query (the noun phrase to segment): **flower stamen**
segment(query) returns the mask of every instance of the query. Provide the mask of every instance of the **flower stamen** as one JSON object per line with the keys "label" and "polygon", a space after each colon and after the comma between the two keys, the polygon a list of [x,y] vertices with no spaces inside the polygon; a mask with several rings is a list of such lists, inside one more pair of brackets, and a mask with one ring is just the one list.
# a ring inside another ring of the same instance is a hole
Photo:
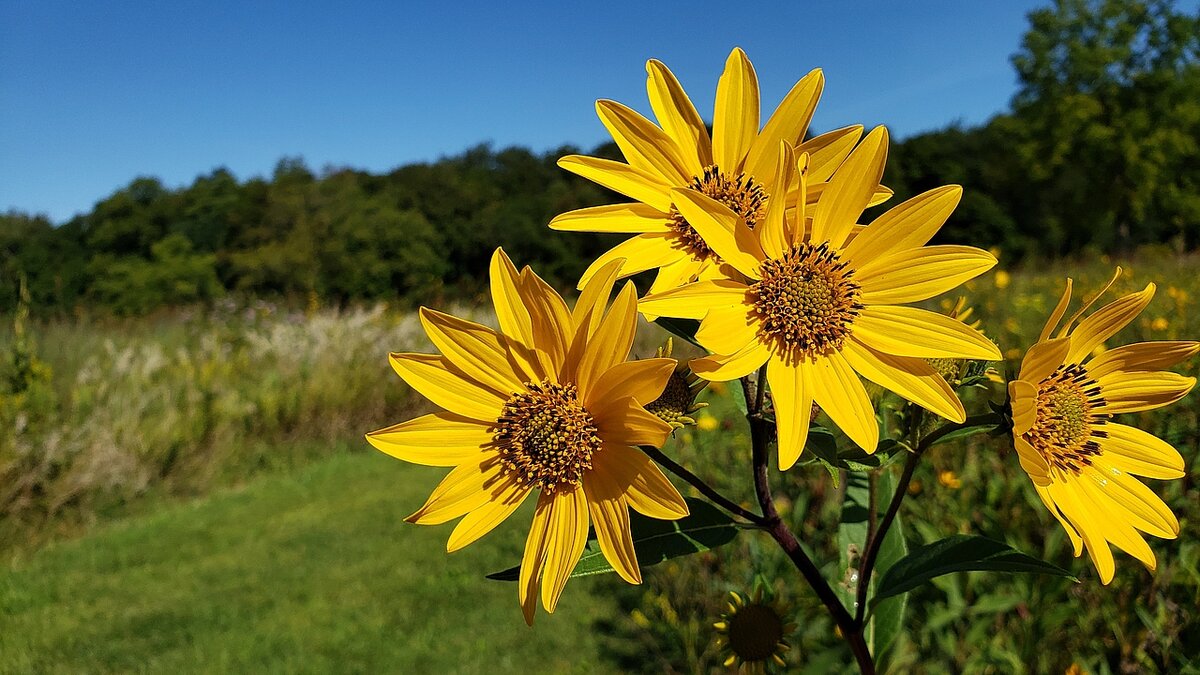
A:
{"label": "flower stamen", "polygon": [[[705,195],[725,205],[741,217],[751,229],[765,216],[768,196],[762,187],[750,176],[742,174],[732,177],[722,172],[716,164],[705,168],[702,175],[693,178],[693,182],[688,187]],[[679,244],[698,260],[719,259],[695,229],[683,216],[673,204],[670,211],[669,226],[676,232]]]}
{"label": "flower stamen", "polygon": [[576,385],[565,385],[546,381],[527,384],[528,391],[515,393],[505,405],[496,423],[493,443],[499,451],[505,475],[515,475],[523,487],[534,487],[549,492],[572,489],[581,484],[584,473],[592,468],[592,457],[602,446],[594,418],[579,402]]}
{"label": "flower stamen", "polygon": [[1088,374],[1084,365],[1070,364],[1058,368],[1053,374],[1040,383],[1036,403],[1036,423],[1023,437],[1040,452],[1049,464],[1077,475],[1101,452],[1098,440],[1108,436],[1103,427],[1110,415],[1093,412],[1104,403],[1101,388]]}

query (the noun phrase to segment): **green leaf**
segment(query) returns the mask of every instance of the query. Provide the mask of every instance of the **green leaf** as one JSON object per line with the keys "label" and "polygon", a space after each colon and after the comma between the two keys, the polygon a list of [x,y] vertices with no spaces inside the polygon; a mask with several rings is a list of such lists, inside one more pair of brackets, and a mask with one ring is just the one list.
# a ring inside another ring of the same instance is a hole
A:
{"label": "green leaf", "polygon": [[[877,663],[904,629],[903,621],[907,603],[907,595],[887,599],[875,605],[870,624],[872,653]],[[904,558],[908,551],[900,516],[898,512],[880,546],[872,576],[872,590],[879,588],[883,576],[897,563]],[[878,474],[877,491],[877,508],[884,512],[896,489],[896,477],[892,471],[883,471]]]}
{"label": "green leaf", "polygon": [[[643,568],[657,564],[669,559],[707,551],[732,541],[742,528],[724,513],[706,501],[694,498],[686,498],[690,514],[678,521],[656,520],[631,511],[631,529],[639,566]],[[572,578],[614,572],[595,540],[591,539],[570,577]],[[486,576],[490,579],[504,581],[518,581],[520,565]]]}
{"label": "green leaf", "polygon": [[685,340],[698,347],[702,347],[697,341],[695,336],[701,322],[691,319],[686,319],[667,317],[659,317],[654,322],[672,334]]}
{"label": "green leaf", "polygon": [[994,571],[1014,573],[1035,573],[1062,577],[1078,581],[1074,576],[1060,567],[1021,552],[1002,542],[975,535],[956,535],[917,548],[895,564],[882,577],[872,602],[876,603],[886,598],[905,593],[936,577],[957,572],[980,571]]}
{"label": "green leaf", "polygon": [[948,442],[953,441],[961,440],[978,434],[992,431],[995,427],[985,426],[971,426],[948,433],[929,445],[931,447]]}

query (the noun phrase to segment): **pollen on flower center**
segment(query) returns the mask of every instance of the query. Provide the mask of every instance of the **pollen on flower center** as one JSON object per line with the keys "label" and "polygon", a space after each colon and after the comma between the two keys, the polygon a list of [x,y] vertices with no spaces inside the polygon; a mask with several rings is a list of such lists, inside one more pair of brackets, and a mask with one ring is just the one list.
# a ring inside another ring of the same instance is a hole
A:
{"label": "pollen on flower center", "polygon": [[750,287],[760,325],[760,337],[773,343],[788,358],[807,357],[838,349],[851,332],[853,321],[864,306],[859,302],[860,288],[852,279],[852,271],[826,243],[815,246],[805,243],[795,247],[782,258],[766,260],[760,268],[762,279]]}
{"label": "pollen on flower center", "polygon": [[1091,457],[1101,454],[1097,439],[1108,437],[1103,427],[1109,415],[1094,413],[1094,409],[1104,404],[1100,387],[1087,373],[1085,368],[1077,364],[1071,364],[1060,368],[1039,384],[1036,405],[1036,419],[1034,425],[1025,435],[1025,439],[1042,454],[1048,463],[1061,469],[1078,474],[1083,467],[1091,464]]}
{"label": "pollen on flower center", "polygon": [[[689,187],[723,204],[742,217],[751,230],[765,215],[768,195],[752,177],[742,173],[732,177],[722,172],[716,164],[705,168],[702,175],[695,177]],[[682,247],[699,260],[718,257],[699,234],[672,204],[669,225],[677,234]]]}
{"label": "pollen on flower center", "polygon": [[546,382],[527,384],[528,391],[514,394],[505,405],[495,427],[494,442],[506,475],[515,474],[522,485],[551,492],[569,489],[581,483],[584,472],[592,468],[592,457],[602,445],[593,416],[579,403],[576,386]]}

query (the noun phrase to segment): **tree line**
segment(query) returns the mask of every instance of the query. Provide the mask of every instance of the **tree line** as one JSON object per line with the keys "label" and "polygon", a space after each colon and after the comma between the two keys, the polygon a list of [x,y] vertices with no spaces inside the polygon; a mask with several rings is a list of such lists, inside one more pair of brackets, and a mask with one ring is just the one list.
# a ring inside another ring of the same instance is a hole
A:
{"label": "tree line", "polygon": [[[298,158],[281,159],[270,177],[241,181],[222,168],[175,190],[152,178],[140,177],[96,204],[91,211],[58,225],[41,216],[15,212],[0,215],[0,312],[16,307],[22,277],[35,307],[44,312],[93,307],[122,314],[142,314],[164,306],[207,302],[224,295],[350,302],[384,299],[414,304],[480,294],[490,252],[498,243],[558,286],[570,285],[589,261],[618,239],[601,235],[550,233],[545,223],[562,211],[622,199],[555,167],[556,158],[579,150],[565,146],[540,155],[523,148],[494,149],[484,144],[456,156],[405,166],[382,175],[340,167],[314,172]],[[1032,12],[1022,45],[1012,60],[1021,86],[1008,111],[977,127],[954,126],[894,142],[884,181],[898,193],[889,204],[945,183],[964,185],[963,203],[939,236],[940,241],[1000,247],[1010,260],[1032,255],[1050,257],[1086,251],[1118,252],[1149,243],[1167,243],[1183,251],[1200,247],[1200,14],[1183,14],[1168,0],[1058,0],[1052,7]],[[620,159],[611,142],[589,154]]]}

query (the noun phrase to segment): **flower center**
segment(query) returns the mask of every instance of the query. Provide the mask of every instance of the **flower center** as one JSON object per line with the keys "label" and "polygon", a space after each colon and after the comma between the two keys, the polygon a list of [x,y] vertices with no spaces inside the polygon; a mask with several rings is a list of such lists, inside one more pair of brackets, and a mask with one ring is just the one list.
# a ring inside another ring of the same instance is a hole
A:
{"label": "flower center", "polygon": [[853,322],[864,306],[859,302],[860,288],[852,279],[852,271],[826,243],[816,246],[806,243],[795,247],[781,258],[764,261],[760,269],[763,278],[749,288],[755,297],[755,310],[759,319],[761,339],[773,341],[777,349],[789,358],[809,357],[839,349],[851,331]]}
{"label": "flower center", "polygon": [[669,423],[684,423],[685,418],[689,419],[689,414],[695,411],[695,404],[696,393],[686,371],[677,369],[671,375],[661,395],[656,399],[645,406],[646,411]]}
{"label": "flower center", "polygon": [[1104,404],[1100,386],[1089,376],[1082,365],[1070,364],[1059,368],[1039,385],[1036,404],[1036,419],[1034,425],[1025,435],[1025,439],[1042,454],[1048,463],[1061,469],[1078,474],[1082,468],[1091,464],[1091,458],[1101,453],[1096,439],[1108,437],[1102,428],[1109,416],[1093,412],[1095,408]]}
{"label": "flower center", "polygon": [[741,608],[728,619],[728,642],[730,650],[745,662],[757,662],[769,660],[777,652],[784,633],[784,622],[774,608],[765,604],[749,604]]}
{"label": "flower center", "polygon": [[[765,216],[768,195],[752,177],[742,173],[733,177],[721,172],[716,164],[705,168],[702,176],[695,177],[689,187],[725,205],[741,217],[751,229]],[[676,233],[681,246],[700,261],[718,257],[694,228],[672,204],[669,225]]]}
{"label": "flower center", "polygon": [[506,403],[496,424],[494,439],[506,475],[515,474],[522,485],[551,492],[570,489],[581,483],[584,472],[592,468],[591,458],[602,446],[593,416],[578,403],[576,386],[545,382],[527,384],[528,391],[515,394]]}

